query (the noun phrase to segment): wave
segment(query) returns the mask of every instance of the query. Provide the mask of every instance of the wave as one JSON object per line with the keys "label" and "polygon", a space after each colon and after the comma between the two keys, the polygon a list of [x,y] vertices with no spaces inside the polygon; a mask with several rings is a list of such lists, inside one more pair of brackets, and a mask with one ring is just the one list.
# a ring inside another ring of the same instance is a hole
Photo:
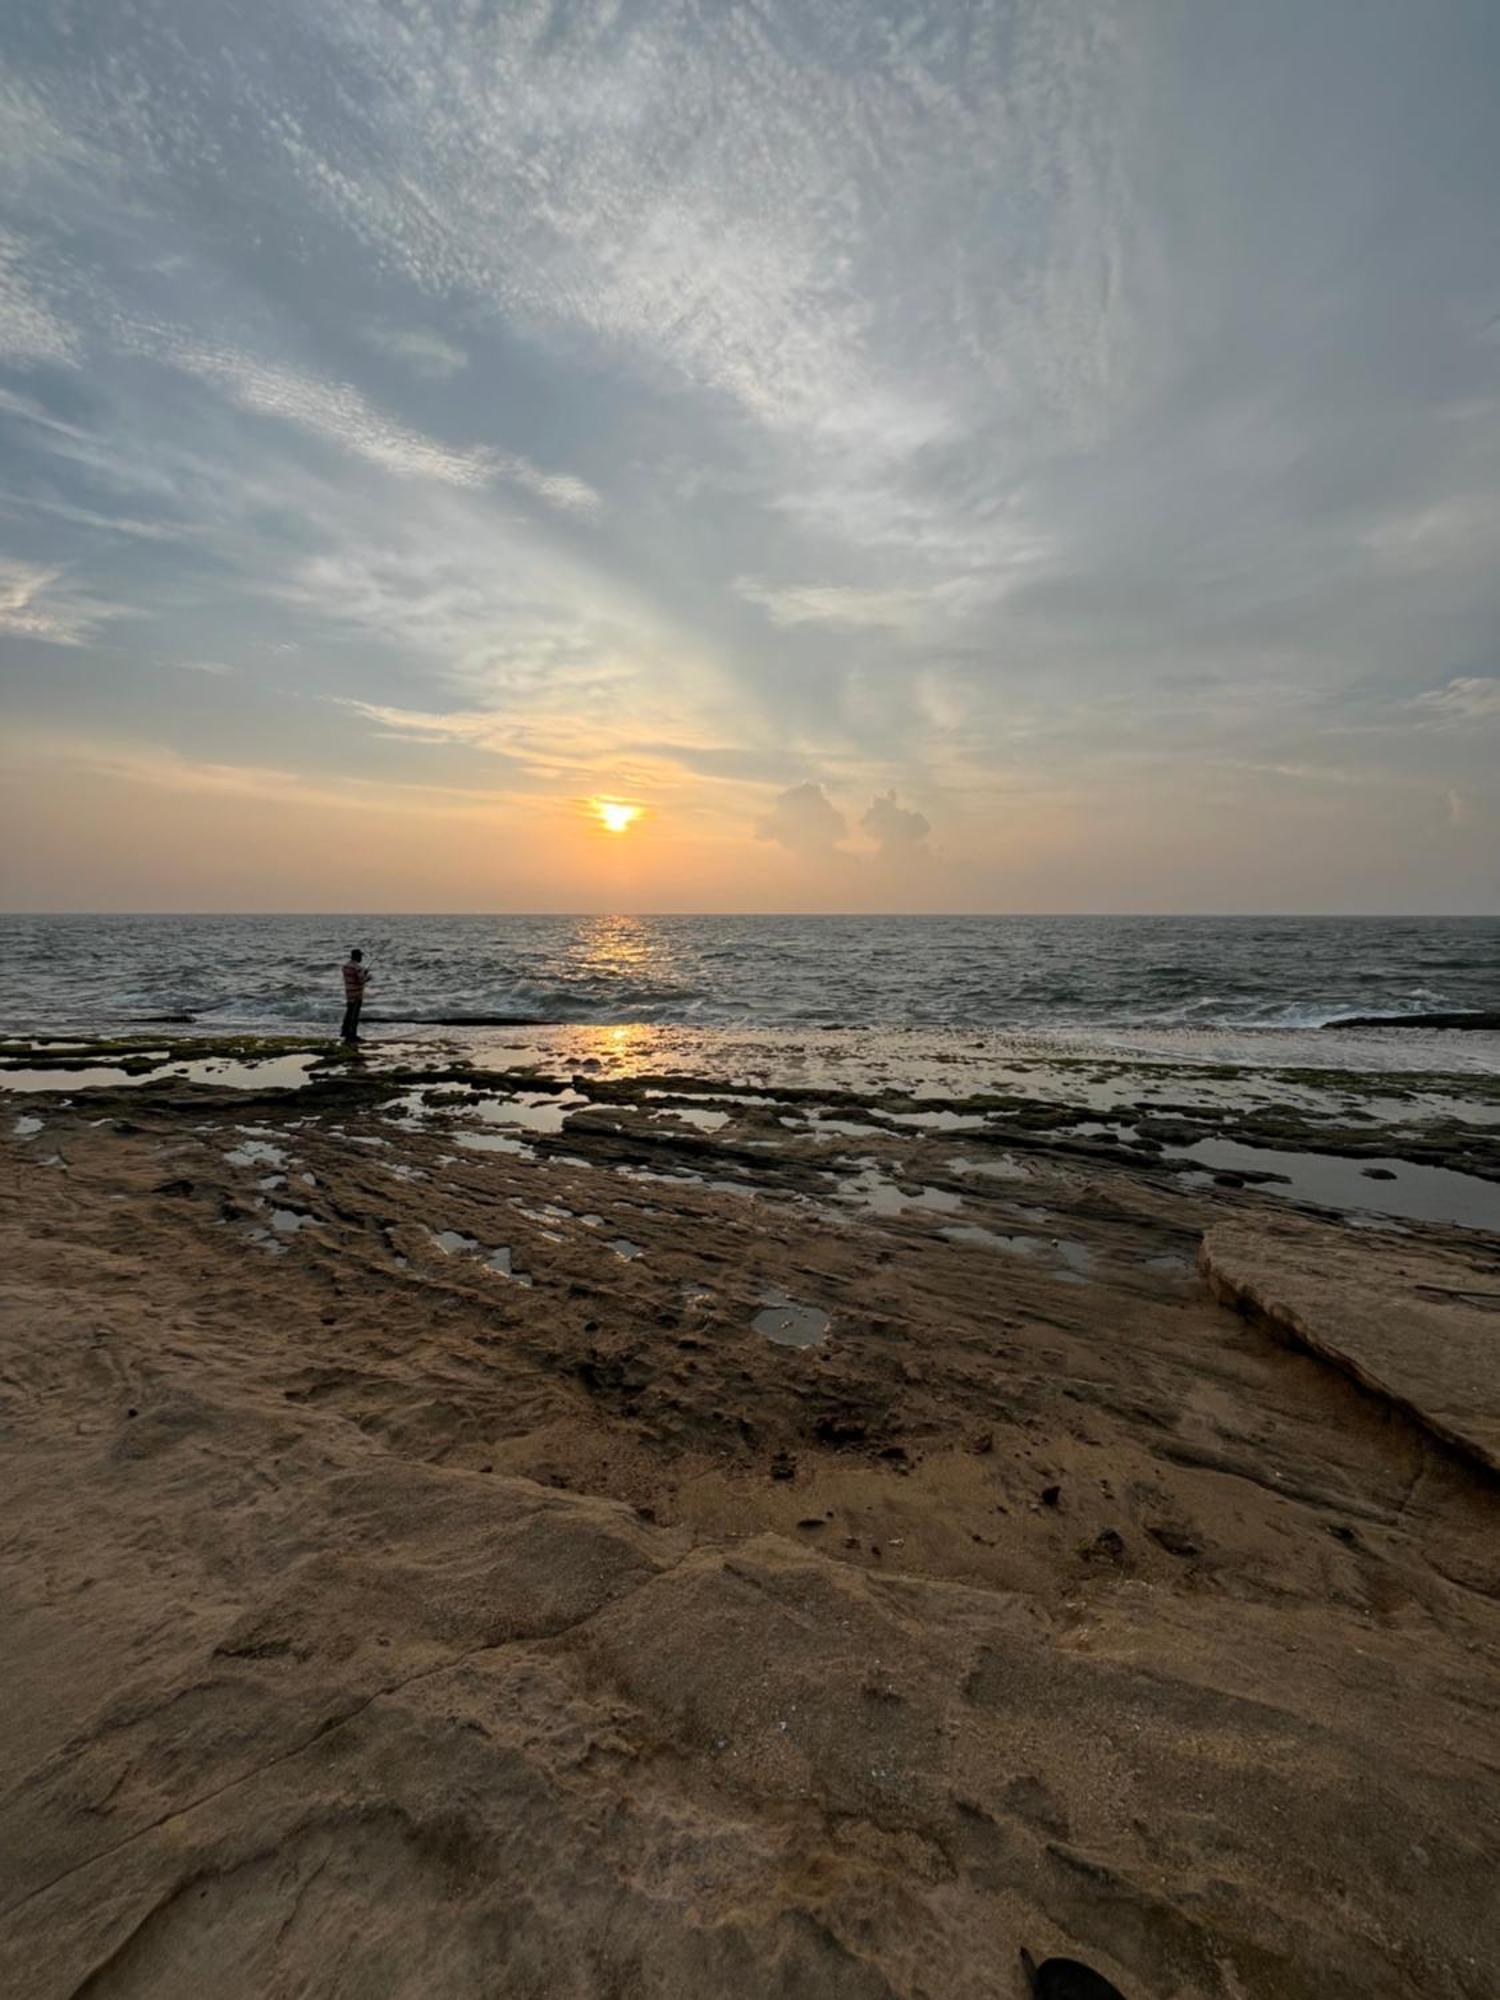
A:
{"label": "wave", "polygon": [[32,919],[0,918],[0,1020],[18,1026],[82,1026],[192,1016],[203,1027],[249,1026],[304,1031],[336,1025],[343,1003],[337,970],[352,937],[363,934],[375,964],[369,1016],[398,1025],[485,1019],[494,1022],[797,1029],[839,1023],[865,1027],[1274,1031],[1324,1028],[1354,1018],[1493,1009],[1500,956],[1500,920],[930,919],[383,919]]}

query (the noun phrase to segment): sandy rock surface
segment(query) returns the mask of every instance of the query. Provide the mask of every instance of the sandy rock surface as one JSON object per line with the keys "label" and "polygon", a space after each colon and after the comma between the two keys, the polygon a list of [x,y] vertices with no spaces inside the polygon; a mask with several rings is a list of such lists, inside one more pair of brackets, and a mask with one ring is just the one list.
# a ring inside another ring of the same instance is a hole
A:
{"label": "sandy rock surface", "polygon": [[[181,1091],[101,1124],[49,1105],[45,1137],[0,1155],[0,1448],[5,1705],[0,1724],[0,1989],[37,2000],[682,1996],[980,2000],[1021,1995],[1018,1948],[1086,1957],[1134,2000],[1485,2000],[1500,1989],[1500,1500],[1493,1482],[1407,1414],[1209,1298],[1191,1263],[1210,1209],[1107,1168],[1033,1168],[1026,1196],[1088,1253],[1088,1267],[943,1236],[950,1210],[828,1214],[789,1181],[784,1200],[622,1178],[618,1136],[575,1134],[554,1158],[451,1154],[442,1136],[284,1106],[245,1111]],[[760,1338],[751,1324],[770,1287],[830,1314],[827,1339],[801,1350]],[[1353,1285],[1410,1247],[1370,1238]],[[1213,1266],[1239,1272],[1249,1242],[1225,1236]],[[963,1216],[993,1229],[1005,1219],[966,1193]],[[295,1202],[296,1226],[267,1224],[266,1202]]]}

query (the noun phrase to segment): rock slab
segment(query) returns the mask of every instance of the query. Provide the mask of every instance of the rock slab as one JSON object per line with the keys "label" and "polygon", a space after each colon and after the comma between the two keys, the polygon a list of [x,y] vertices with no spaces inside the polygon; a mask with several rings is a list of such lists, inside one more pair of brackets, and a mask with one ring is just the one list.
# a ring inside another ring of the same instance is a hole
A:
{"label": "rock slab", "polygon": [[1351,1239],[1347,1232],[1291,1220],[1217,1225],[1206,1233],[1200,1251],[1200,1269],[1217,1298],[1323,1359],[1408,1414],[1434,1435],[1492,1473],[1500,1474],[1500,1252],[1486,1252],[1480,1239],[1472,1256],[1374,1246]]}

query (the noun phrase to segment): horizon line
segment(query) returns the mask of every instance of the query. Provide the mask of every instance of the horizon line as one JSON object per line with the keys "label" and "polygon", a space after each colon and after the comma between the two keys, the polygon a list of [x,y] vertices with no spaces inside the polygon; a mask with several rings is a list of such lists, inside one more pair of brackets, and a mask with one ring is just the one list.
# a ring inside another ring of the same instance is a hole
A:
{"label": "horizon line", "polygon": [[23,920],[245,919],[362,922],[377,920],[481,920],[518,919],[567,921],[606,918],[643,920],[840,921],[1005,921],[1046,919],[1084,921],[1477,921],[1500,920],[1500,909],[1416,910],[1269,910],[1263,909],[1189,910],[888,910],[654,910],[603,907],[579,909],[443,910],[404,909],[316,910],[201,908],[66,909],[0,909],[0,921]]}

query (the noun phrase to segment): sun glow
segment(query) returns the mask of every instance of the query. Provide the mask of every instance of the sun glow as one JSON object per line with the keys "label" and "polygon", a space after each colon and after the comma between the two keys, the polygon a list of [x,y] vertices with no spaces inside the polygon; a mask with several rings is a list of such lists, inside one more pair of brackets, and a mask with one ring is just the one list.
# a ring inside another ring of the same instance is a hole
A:
{"label": "sun glow", "polygon": [[601,798],[591,801],[592,810],[605,830],[612,834],[623,834],[641,817],[642,807]]}

